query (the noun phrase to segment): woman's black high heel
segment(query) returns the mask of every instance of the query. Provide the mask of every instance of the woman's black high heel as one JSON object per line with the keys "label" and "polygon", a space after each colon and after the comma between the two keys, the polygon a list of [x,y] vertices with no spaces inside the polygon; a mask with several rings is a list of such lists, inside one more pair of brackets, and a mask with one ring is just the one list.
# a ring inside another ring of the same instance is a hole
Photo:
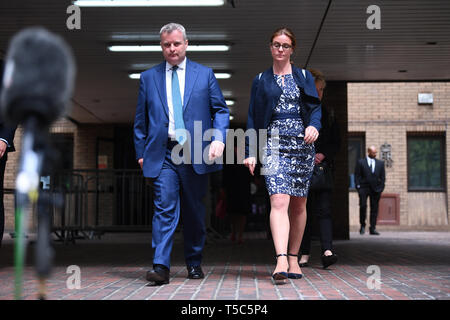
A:
{"label": "woman's black high heel", "polygon": [[[288,274],[288,278],[293,279],[301,279],[303,276],[303,274],[299,273],[301,274],[295,273],[290,273],[290,271]],[[289,252],[288,256],[293,256],[298,257],[298,255],[294,254],[290,254]]]}
{"label": "woman's black high heel", "polygon": [[[285,282],[285,281],[288,277],[288,273],[286,272],[277,272],[272,274],[272,277],[278,285],[279,282],[280,284]],[[287,256],[287,254],[278,254],[277,256],[276,254],[276,259],[281,256]]]}
{"label": "woman's black high heel", "polygon": [[301,268],[305,267],[309,267],[309,260],[310,256],[308,253],[308,260],[305,262],[301,262],[302,260],[303,254],[301,257],[299,261],[299,265]]}
{"label": "woman's black high heel", "polygon": [[335,263],[336,263],[338,258],[336,254],[332,253],[333,254],[328,256],[322,255],[321,257],[323,268],[325,269],[331,265]]}

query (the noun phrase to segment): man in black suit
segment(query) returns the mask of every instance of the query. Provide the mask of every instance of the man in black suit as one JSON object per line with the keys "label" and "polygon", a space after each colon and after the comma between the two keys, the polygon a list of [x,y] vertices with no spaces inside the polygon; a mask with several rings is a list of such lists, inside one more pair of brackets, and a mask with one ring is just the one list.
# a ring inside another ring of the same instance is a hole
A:
{"label": "man in black suit", "polygon": [[360,201],[360,222],[361,226],[360,230],[360,234],[364,234],[365,230],[365,226],[367,206],[367,197],[370,197],[370,235],[379,235],[376,229],[376,224],[378,212],[378,204],[383,190],[385,186],[385,172],[384,161],[376,159],[377,151],[375,146],[368,147],[368,156],[358,161],[355,168],[355,180],[356,188],[358,192]]}
{"label": "man in black suit", "polygon": [[[8,152],[12,152],[15,151],[13,141],[16,128],[12,128],[7,126],[4,122],[0,113],[0,248],[2,242],[4,229],[5,219],[3,198],[4,194],[3,184]],[[0,80],[3,79],[3,62],[4,61],[0,60]],[[0,88],[1,91],[1,85]]]}

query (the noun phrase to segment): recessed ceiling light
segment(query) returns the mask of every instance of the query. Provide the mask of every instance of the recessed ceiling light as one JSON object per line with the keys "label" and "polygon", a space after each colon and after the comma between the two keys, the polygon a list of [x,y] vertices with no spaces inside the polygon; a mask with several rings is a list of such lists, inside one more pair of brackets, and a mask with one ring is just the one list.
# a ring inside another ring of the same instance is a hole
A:
{"label": "recessed ceiling light", "polygon": [[131,65],[131,70],[138,70],[136,71],[142,70],[146,70],[151,68],[152,67],[158,65],[154,63],[153,64],[149,63],[136,63]]}
{"label": "recessed ceiling light", "polygon": [[177,6],[181,7],[192,6],[222,6],[225,4],[225,0],[79,0],[72,2],[76,5],[82,7],[164,7]]}
{"label": "recessed ceiling light", "polygon": [[232,115],[230,115],[229,118],[230,122],[232,120],[234,120],[234,116]]}
{"label": "recessed ceiling light", "polygon": [[[108,50],[114,52],[161,52],[162,50],[161,45],[112,45],[108,46]],[[230,49],[230,45],[188,45],[187,50],[185,51],[198,52],[206,52],[227,51]]]}
{"label": "recessed ceiling light", "polygon": [[[157,45],[160,41],[160,37],[159,33],[143,32],[145,31],[137,32],[127,32],[123,31],[121,32],[117,31],[112,34],[109,38],[113,42],[129,41],[130,42],[134,41],[134,43],[138,42],[143,43],[145,42],[150,43],[155,43],[155,41]],[[228,34],[224,32],[202,31],[192,31],[188,30],[188,40],[192,42],[207,42],[212,40],[216,41],[227,41],[229,38]]]}
{"label": "recessed ceiling light", "polygon": [[214,73],[216,78],[219,79],[227,79],[231,78],[231,73],[218,72],[217,74],[216,72]]}
{"label": "recessed ceiling light", "polygon": [[132,79],[140,79],[140,73],[131,73],[130,75],[129,73],[129,78]]}
{"label": "recessed ceiling light", "polygon": [[228,106],[233,106],[235,103],[235,101],[230,99],[226,99],[225,101]]}
{"label": "recessed ceiling light", "polygon": [[201,51],[227,51],[231,48],[230,47],[229,45],[188,45],[187,50],[188,51],[198,52]]}
{"label": "recessed ceiling light", "polygon": [[150,45],[146,46],[142,45],[111,45],[113,46],[108,46],[108,50],[114,52],[156,52],[161,51],[161,47],[156,45]]}
{"label": "recessed ceiling light", "polygon": [[224,90],[226,89],[222,90],[222,93],[225,98],[232,98],[234,95],[232,91],[230,90]]}

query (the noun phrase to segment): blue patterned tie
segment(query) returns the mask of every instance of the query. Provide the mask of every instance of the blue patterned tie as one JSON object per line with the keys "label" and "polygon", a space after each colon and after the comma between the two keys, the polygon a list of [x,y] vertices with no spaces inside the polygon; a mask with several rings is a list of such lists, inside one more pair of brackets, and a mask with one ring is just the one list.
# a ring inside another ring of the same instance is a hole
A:
{"label": "blue patterned tie", "polygon": [[175,133],[177,142],[182,145],[187,139],[186,135],[184,122],[183,117],[183,109],[180,91],[178,76],[176,71],[178,68],[178,66],[173,66],[172,71],[172,96],[173,108],[175,127],[176,132]]}

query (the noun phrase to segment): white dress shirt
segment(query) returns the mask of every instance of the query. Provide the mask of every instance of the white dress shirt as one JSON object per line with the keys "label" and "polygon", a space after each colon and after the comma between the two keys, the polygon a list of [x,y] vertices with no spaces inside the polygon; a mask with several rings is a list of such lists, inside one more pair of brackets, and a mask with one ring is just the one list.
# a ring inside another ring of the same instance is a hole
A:
{"label": "white dress shirt", "polygon": [[366,157],[367,159],[368,165],[371,170],[372,173],[374,173],[375,167],[375,159],[369,158],[371,157]]}
{"label": "white dress shirt", "polygon": [[[166,88],[167,100],[169,112],[169,125],[168,132],[169,138],[174,139],[175,137],[175,127],[173,110],[172,91],[172,65],[166,62]],[[186,57],[178,66],[177,72],[179,83],[181,98],[183,104],[184,102],[185,78],[186,70]]]}

